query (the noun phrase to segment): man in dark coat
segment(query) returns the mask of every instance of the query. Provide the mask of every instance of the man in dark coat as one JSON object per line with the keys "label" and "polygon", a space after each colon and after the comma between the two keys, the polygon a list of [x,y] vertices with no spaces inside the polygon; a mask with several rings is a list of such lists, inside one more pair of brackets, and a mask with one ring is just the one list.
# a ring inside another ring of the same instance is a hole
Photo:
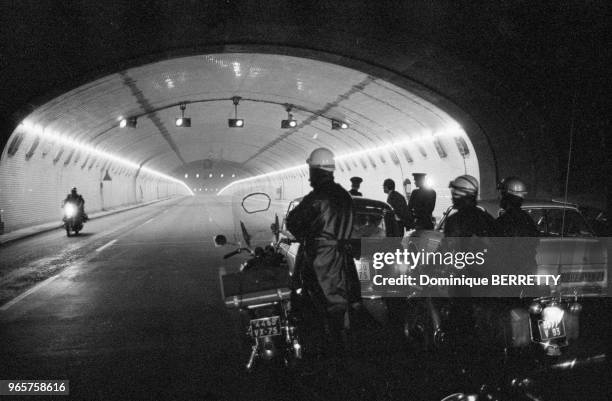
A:
{"label": "man in dark coat", "polygon": [[507,274],[513,273],[526,274],[535,274],[537,270],[536,257],[536,251],[538,243],[539,230],[531,217],[521,208],[524,198],[527,193],[526,185],[517,177],[506,177],[498,184],[498,189],[500,193],[500,215],[496,221],[500,232],[500,236],[507,237],[524,237],[511,242],[508,242],[504,250],[512,257],[508,259],[515,265],[507,266]]}
{"label": "man in dark coat", "polygon": [[408,208],[414,219],[414,229],[433,229],[433,222],[432,215],[436,201],[436,193],[433,189],[425,188],[425,178],[426,174],[422,173],[414,173],[413,176],[417,189],[412,192],[408,204]]}
{"label": "man in dark coat", "polygon": [[410,223],[411,217],[409,214],[408,206],[404,197],[400,193],[395,190],[395,183],[392,179],[388,178],[383,183],[383,187],[384,193],[388,195],[387,202],[393,209],[400,226],[410,230]]}
{"label": "man in dark coat", "polygon": [[312,152],[307,161],[310,168],[310,184],[314,189],[288,214],[286,222],[287,228],[301,243],[300,252],[296,260],[300,261],[296,269],[301,275],[304,288],[310,296],[319,315],[322,319],[328,332],[328,352],[336,356],[342,353],[344,341],[343,336],[347,328],[348,316],[351,306],[356,307],[361,300],[360,285],[349,244],[353,223],[353,212],[352,199],[348,192],[335,182],[333,174],[335,165],[333,153],[326,148],[318,148]]}
{"label": "man in dark coat", "polygon": [[363,196],[361,192],[359,192],[360,184],[362,183],[363,179],[360,177],[352,177],[351,179],[350,177],[351,185],[351,190],[348,192],[353,196]]}

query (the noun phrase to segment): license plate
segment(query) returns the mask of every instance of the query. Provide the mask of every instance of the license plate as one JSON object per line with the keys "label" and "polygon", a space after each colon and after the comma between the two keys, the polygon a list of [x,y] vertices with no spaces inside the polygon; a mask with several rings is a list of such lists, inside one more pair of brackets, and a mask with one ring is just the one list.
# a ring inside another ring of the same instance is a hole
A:
{"label": "license plate", "polygon": [[563,338],[566,336],[565,329],[564,321],[562,319],[559,323],[554,323],[542,320],[538,320],[538,326],[541,340],[546,341],[554,339]]}
{"label": "license plate", "polygon": [[359,280],[362,281],[370,281],[370,273],[369,262],[366,260],[361,259],[359,260],[355,260],[356,269],[358,274]]}
{"label": "license plate", "polygon": [[254,319],[250,321],[250,329],[252,337],[257,338],[261,337],[274,336],[281,335],[281,325],[280,316],[273,316],[271,317],[262,318],[258,319]]}

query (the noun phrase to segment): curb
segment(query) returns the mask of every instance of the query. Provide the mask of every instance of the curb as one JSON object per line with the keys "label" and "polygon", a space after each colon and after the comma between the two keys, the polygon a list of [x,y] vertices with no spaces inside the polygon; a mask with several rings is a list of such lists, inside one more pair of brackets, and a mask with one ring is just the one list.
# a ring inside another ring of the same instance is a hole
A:
{"label": "curb", "polygon": [[[17,230],[12,234],[13,236],[9,238],[1,238],[5,235],[10,237],[11,232],[5,234],[0,236],[0,246],[19,240],[31,237],[54,230],[63,228],[63,224],[61,223],[57,225],[49,225],[49,223],[38,226],[33,226],[29,228],[21,229],[23,230],[29,230],[21,234],[16,234]],[[174,199],[182,199],[178,197],[168,197],[170,198],[159,199],[140,204],[133,205],[123,208],[106,211],[99,211],[89,216],[89,220],[93,220],[108,216],[151,205],[157,203],[167,201]]]}

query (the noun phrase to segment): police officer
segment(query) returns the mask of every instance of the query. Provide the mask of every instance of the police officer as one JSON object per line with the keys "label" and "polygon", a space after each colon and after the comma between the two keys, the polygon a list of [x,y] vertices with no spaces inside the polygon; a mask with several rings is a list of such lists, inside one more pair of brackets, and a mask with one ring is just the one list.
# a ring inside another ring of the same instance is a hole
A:
{"label": "police officer", "polygon": [[498,232],[494,218],[488,213],[477,206],[477,199],[479,188],[479,184],[477,179],[470,175],[461,175],[450,182],[449,187],[451,192],[453,207],[458,211],[448,216],[444,229],[445,237],[491,237],[496,236]]}
{"label": "police officer", "polygon": [[350,177],[351,185],[351,190],[348,192],[353,196],[363,196],[361,192],[359,192],[360,185],[363,181],[364,180],[360,177],[352,177],[351,179]]}
{"label": "police officer", "polygon": [[286,222],[287,228],[302,244],[296,268],[301,273],[303,285],[314,304],[317,315],[324,323],[328,336],[328,351],[332,357],[340,357],[345,343],[344,336],[348,327],[348,313],[351,307],[358,307],[361,299],[360,285],[349,244],[353,225],[353,212],[352,199],[348,192],[335,182],[333,173],[335,169],[334,154],[326,148],[318,148],[312,152],[307,160],[310,176],[310,184],[313,189],[288,215]]}
{"label": "police officer", "polygon": [[515,237],[534,237],[538,236],[539,232],[532,218],[526,212],[521,209],[524,199],[527,193],[526,185],[517,177],[506,177],[498,184],[498,188],[500,196],[500,215],[497,220],[501,235]]}
{"label": "police officer", "polygon": [[506,274],[535,274],[537,269],[536,259],[536,252],[538,241],[536,238],[539,234],[536,224],[533,220],[521,207],[527,192],[526,184],[517,177],[512,176],[504,178],[498,185],[500,197],[500,215],[496,221],[500,232],[500,236],[507,237],[523,237],[516,240],[508,241],[503,248],[503,252],[507,252],[508,257],[502,259],[506,261],[504,267]]}
{"label": "police officer", "polygon": [[[384,180],[383,185],[383,189],[384,193],[388,195],[387,199],[387,203],[392,207],[394,211],[396,216],[396,220],[400,221],[400,226],[409,229],[409,225],[411,218],[409,215],[408,204],[407,206],[406,199],[400,193],[395,190],[395,181],[389,178]],[[403,228],[402,231],[403,234]]]}
{"label": "police officer", "polygon": [[425,180],[426,174],[422,173],[413,173],[413,177],[415,182],[416,190],[412,191],[408,204],[408,208],[414,219],[413,225],[415,229],[433,229],[433,221],[432,214],[435,207],[436,199],[436,193],[433,189],[425,188]]}

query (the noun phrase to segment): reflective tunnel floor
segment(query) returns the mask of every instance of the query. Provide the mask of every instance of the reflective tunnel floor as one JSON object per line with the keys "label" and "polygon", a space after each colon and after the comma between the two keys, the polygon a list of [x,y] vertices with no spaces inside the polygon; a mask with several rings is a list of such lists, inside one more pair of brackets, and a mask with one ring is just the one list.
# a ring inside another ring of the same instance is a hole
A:
{"label": "reflective tunnel floor", "polygon": [[[359,330],[352,340],[353,348],[345,363],[347,369],[330,378],[328,361],[312,363],[306,375],[281,369],[259,369],[248,375],[242,370],[249,353],[241,346],[241,329],[236,318],[222,303],[219,287],[218,268],[224,266],[230,271],[237,269],[241,256],[224,261],[221,256],[232,249],[213,247],[213,234],[233,235],[235,228],[229,199],[199,196],[187,198],[172,205],[155,205],[136,212],[128,212],[88,223],[84,229],[88,236],[68,238],[60,230],[1,247],[2,264],[43,265],[68,253],[62,272],[54,279],[0,313],[0,379],[69,379],[71,399],[192,399],[213,400],[254,399],[269,400],[330,399],[433,400],[465,387],[465,381],[446,360],[432,354],[417,354],[387,327],[370,327]],[[558,401],[560,393],[570,399],[606,399],[596,386],[606,386],[605,369],[599,368],[569,382],[557,378],[551,381]]]}

